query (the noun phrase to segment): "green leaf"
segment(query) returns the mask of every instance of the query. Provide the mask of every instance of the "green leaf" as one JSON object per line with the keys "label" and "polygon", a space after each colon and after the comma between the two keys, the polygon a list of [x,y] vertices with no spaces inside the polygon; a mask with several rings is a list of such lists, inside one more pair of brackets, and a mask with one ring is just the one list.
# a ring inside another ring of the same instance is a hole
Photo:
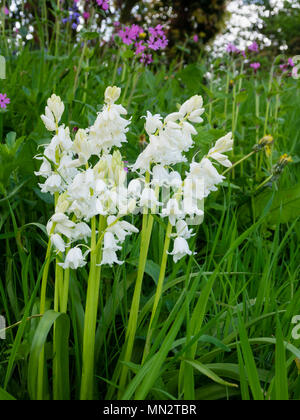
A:
{"label": "green leaf", "polygon": [[264,400],[264,398],[260,383],[259,376],[255,363],[254,356],[247,336],[247,332],[244,323],[239,315],[239,331],[243,356],[245,363],[245,368],[248,377],[249,383],[253,396],[255,400]]}
{"label": "green leaf", "polygon": [[90,32],[86,31],[88,32],[82,32],[81,35],[82,39],[87,40],[91,40],[95,39],[99,37],[99,33],[95,32]]}
{"label": "green leaf", "polygon": [[246,101],[248,97],[248,93],[245,91],[243,91],[241,92],[236,95],[236,100],[238,104],[239,102],[239,104],[244,102]]}
{"label": "green leaf", "polygon": [[276,344],[275,363],[275,390],[276,400],[279,401],[283,400],[287,401],[289,400],[288,385],[288,376],[286,358],[286,350],[281,326],[278,315],[277,318]]}
{"label": "green leaf", "polygon": [[199,362],[200,361],[196,361],[185,359],[184,360],[185,362],[190,365],[196,370],[209,378],[213,381],[221,385],[226,386],[238,388],[238,385],[231,383],[230,383],[226,381],[221,378],[205,365]]}
{"label": "green leaf", "polygon": [[5,401],[11,400],[15,400],[15,398],[3,389],[0,386],[0,400]]}
{"label": "green leaf", "polygon": [[39,367],[40,354],[45,345],[49,333],[55,322],[55,329],[56,355],[54,355],[57,366],[57,372],[58,376],[56,379],[57,386],[55,399],[62,400],[69,400],[69,366],[68,357],[69,347],[68,343],[70,324],[68,316],[51,310],[45,313],[41,319],[34,336],[32,343],[29,361],[28,372],[28,386],[30,397],[34,400],[36,399],[37,391],[37,374]]}
{"label": "green leaf", "polygon": [[[274,194],[274,198],[266,219],[266,223],[270,225],[276,225],[279,223],[287,223],[294,220],[299,217],[300,211],[300,184],[293,187],[285,190],[280,190]],[[274,193],[267,190],[256,197],[254,203],[255,211],[256,215],[259,215],[266,205]],[[240,208],[240,212],[241,220],[247,221],[251,219],[251,211],[249,205],[245,205]]]}

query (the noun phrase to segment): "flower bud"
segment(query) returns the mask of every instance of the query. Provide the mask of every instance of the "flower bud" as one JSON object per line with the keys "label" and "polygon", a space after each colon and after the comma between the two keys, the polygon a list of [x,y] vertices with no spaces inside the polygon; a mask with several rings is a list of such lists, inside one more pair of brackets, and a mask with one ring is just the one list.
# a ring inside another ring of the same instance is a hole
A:
{"label": "flower bud", "polygon": [[108,87],[105,92],[105,102],[109,105],[114,104],[120,97],[121,93],[121,89],[115,86],[113,87]]}

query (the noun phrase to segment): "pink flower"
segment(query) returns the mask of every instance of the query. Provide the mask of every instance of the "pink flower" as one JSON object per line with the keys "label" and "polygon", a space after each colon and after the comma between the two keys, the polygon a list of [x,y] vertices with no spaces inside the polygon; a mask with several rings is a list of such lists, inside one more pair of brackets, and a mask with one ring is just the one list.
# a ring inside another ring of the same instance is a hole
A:
{"label": "pink flower", "polygon": [[10,103],[10,98],[8,98],[6,94],[0,94],[0,106],[2,109],[6,109],[8,104]]}
{"label": "pink flower", "polygon": [[118,33],[118,34],[122,40],[126,45],[132,45],[132,44],[134,40],[131,33],[130,28],[126,27],[125,30],[120,30]]}
{"label": "pink flower", "polygon": [[143,53],[140,60],[141,63],[147,66],[148,65],[152,63],[153,61],[152,55],[151,54],[147,54]]}
{"label": "pink flower", "polygon": [[88,20],[90,17],[90,13],[88,12],[84,12],[83,14],[83,18],[86,20]]}
{"label": "pink flower", "polygon": [[163,26],[161,25],[157,25],[155,28],[151,27],[149,28],[149,32],[152,36],[157,37],[164,37],[165,35],[165,31],[164,33]]}
{"label": "pink flower", "polygon": [[257,43],[255,42],[253,42],[248,48],[249,51],[254,52],[259,52],[259,47]]}
{"label": "pink flower", "polygon": [[292,58],[289,58],[288,61],[289,66],[294,67],[295,67],[295,63],[294,63]]}
{"label": "pink flower", "polygon": [[261,64],[258,62],[254,62],[256,63],[252,63],[251,62],[250,67],[254,69],[254,70],[256,74],[257,70],[261,67]]}
{"label": "pink flower", "polygon": [[196,43],[198,43],[199,39],[199,36],[198,35],[194,35],[193,37],[193,41]]}
{"label": "pink flower", "polygon": [[164,34],[162,38],[158,38],[152,35],[148,41],[148,47],[151,49],[155,51],[166,48],[167,44],[168,46],[168,41],[165,35]]}
{"label": "pink flower", "polygon": [[5,5],[4,10],[4,14],[8,16],[9,14],[9,10]]}
{"label": "pink flower", "polygon": [[110,0],[96,0],[98,5],[101,7],[102,7],[103,10],[106,11],[109,9],[109,5],[108,1]]}
{"label": "pink flower", "polygon": [[143,41],[140,41],[135,44],[136,50],[136,55],[137,55],[144,52],[145,51],[147,47],[143,44]]}
{"label": "pink flower", "polygon": [[226,49],[227,52],[230,53],[239,53],[240,51],[234,44],[230,43],[229,43]]}

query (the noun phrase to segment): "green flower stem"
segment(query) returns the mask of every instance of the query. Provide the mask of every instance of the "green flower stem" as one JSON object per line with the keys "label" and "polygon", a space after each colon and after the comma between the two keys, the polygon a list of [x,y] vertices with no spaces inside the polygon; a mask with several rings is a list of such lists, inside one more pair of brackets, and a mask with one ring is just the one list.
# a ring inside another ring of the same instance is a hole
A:
{"label": "green flower stem", "polygon": [[229,89],[230,83],[230,73],[228,70],[227,74],[226,87],[226,96],[225,100],[224,109],[225,120],[227,121],[228,102]]}
{"label": "green flower stem", "polygon": [[[49,237],[47,249],[46,258],[45,264],[43,272],[41,289],[40,306],[40,313],[42,316],[45,312],[46,306],[46,298],[47,284],[49,271],[51,252],[51,242]],[[44,353],[44,349],[42,349],[39,360],[39,365],[37,375],[37,400],[43,400],[44,390],[44,361],[45,357]]]}
{"label": "green flower stem", "polygon": [[[95,216],[92,220],[91,253],[90,271],[88,281],[87,296],[85,313],[84,330],[83,341],[82,376],[80,398],[82,400],[93,400],[94,384],[95,344],[96,325],[99,299],[100,283],[100,279],[101,273],[100,269],[96,264],[101,262],[96,259],[99,257],[99,252],[97,249],[97,242],[96,219]],[[101,229],[104,224],[104,218],[101,216]]]}
{"label": "green flower stem", "polygon": [[225,170],[222,174],[224,176],[229,172],[235,168],[237,166],[243,162],[250,157],[257,153],[256,151],[252,151],[252,152],[245,156],[234,164],[229,168]]}
{"label": "green flower stem", "polygon": [[66,269],[64,275],[64,281],[62,298],[60,311],[63,313],[67,313],[68,301],[69,290],[70,276],[70,269]]}
{"label": "green flower stem", "polygon": [[74,100],[75,96],[78,85],[79,78],[82,66],[86,51],[87,47],[87,41],[85,41],[84,44],[77,69],[74,82],[73,93],[73,98]]}
{"label": "green flower stem", "polygon": [[[143,214],[143,223],[141,235],[141,241],[139,261],[137,278],[128,322],[125,339],[125,347],[124,358],[121,360],[125,362],[130,362],[131,360],[133,348],[137,327],[138,316],[142,286],[145,270],[153,226],[154,218],[152,214],[148,214],[148,211]],[[128,368],[124,363],[121,370],[119,386],[118,398],[121,398],[126,384],[128,372]],[[150,174],[146,173],[146,186],[150,180]],[[156,209],[152,209],[154,213]]]}
{"label": "green flower stem", "polygon": [[272,180],[273,176],[273,174],[271,175],[262,182],[255,190],[256,191],[258,191],[260,189],[270,181]]}
{"label": "green flower stem", "polygon": [[112,86],[114,86],[116,81],[117,73],[119,67],[121,56],[121,50],[119,49],[116,62],[113,75],[112,82]]}
{"label": "green flower stem", "polygon": [[[161,265],[159,278],[156,291],[152,312],[148,330],[144,351],[143,358],[143,364],[148,354],[150,349],[150,344],[152,335],[155,325],[154,321],[157,311],[158,305],[162,295],[163,286],[165,278],[166,271],[168,258],[168,253],[170,246],[171,237],[173,226],[169,221],[166,233],[162,260]],[[153,324],[153,329],[152,327]]]}
{"label": "green flower stem", "polygon": [[[258,123],[260,111],[260,99],[259,95],[257,91],[258,86],[257,83],[257,78],[255,81],[255,89],[256,95],[255,93],[256,115],[257,120],[256,125],[256,144],[258,144],[259,140],[259,127]],[[259,157],[257,153],[256,158],[256,179],[258,179],[259,173]]]}
{"label": "green flower stem", "polygon": [[60,24],[60,18],[61,20],[60,13],[60,0],[57,0],[57,5],[56,22],[56,33],[55,50],[55,57],[57,57],[59,52],[59,42]]}

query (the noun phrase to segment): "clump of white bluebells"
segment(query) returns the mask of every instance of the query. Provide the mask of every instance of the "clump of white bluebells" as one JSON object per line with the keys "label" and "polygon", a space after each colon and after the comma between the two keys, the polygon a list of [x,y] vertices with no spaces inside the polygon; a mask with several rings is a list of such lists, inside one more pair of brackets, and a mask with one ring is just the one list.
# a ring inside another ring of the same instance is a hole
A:
{"label": "clump of white bluebells", "polygon": [[[83,253],[80,247],[83,240],[87,243],[92,233],[89,223],[94,216],[105,216],[107,227],[103,234],[102,258],[98,265],[119,265],[124,263],[118,259],[117,252],[121,250],[126,237],[138,232],[137,228],[124,220],[125,215],[149,212],[155,212],[168,219],[176,233],[172,235],[175,239],[172,255],[175,262],[187,255],[192,255],[188,242],[193,235],[193,231],[189,229],[188,224],[200,224],[204,216],[204,199],[224,181],[224,176],[220,175],[214,164],[230,167],[231,163],[225,153],[233,149],[233,141],[231,133],[218,140],[215,145],[201,161],[188,163],[184,153],[190,150],[194,145],[193,136],[198,133],[194,125],[203,122],[201,116],[204,112],[202,96],[194,96],[184,103],[177,112],[171,114],[164,118],[160,114],[152,115],[149,111],[145,119],[145,129],[149,137],[149,142],[132,167],[132,173],[138,174],[127,186],[127,172],[119,148],[127,141],[126,136],[131,119],[123,118],[128,113],[123,106],[116,104],[122,91],[116,87],[107,87],[105,94],[105,105],[90,128],[78,130],[74,140],[71,139],[70,130],[60,123],[64,110],[64,106],[60,98],[54,95],[48,100],[45,114],[42,119],[47,129],[55,134],[50,143],[45,147],[44,154],[36,158],[42,160],[40,171],[35,173],[46,180],[40,185],[42,192],[48,192],[55,195],[56,206],[55,213],[48,222],[47,229],[52,245],[65,258],[62,267],[76,269],[85,265],[87,252]],[[174,167],[179,162],[189,166],[183,177]]]}
{"label": "clump of white bluebells", "polygon": [[[108,227],[104,236],[102,258],[99,264],[119,264],[116,254],[127,235],[138,232],[138,229],[121,219],[135,210],[136,204],[136,199],[129,196],[126,181],[126,173],[123,160],[118,148],[127,141],[126,136],[130,122],[122,117],[128,113],[121,105],[115,104],[122,91],[116,87],[108,87],[105,93],[105,103],[93,126],[87,129],[78,129],[74,141],[70,138],[70,130],[59,124],[64,110],[64,105],[59,97],[54,95],[48,100],[45,114],[41,117],[47,129],[55,133],[50,143],[45,148],[42,156],[37,156],[42,162],[40,170],[36,175],[45,178],[45,183],[40,185],[42,192],[54,194],[56,203],[55,212],[47,224],[47,230],[54,248],[64,257],[64,262],[60,265],[65,269],[83,267],[86,263],[85,258],[88,252],[83,253],[80,247],[83,240],[87,243],[92,233],[89,223],[93,217],[101,215],[107,218]],[[99,157],[93,166],[89,162],[93,155]]]}
{"label": "clump of white bluebells", "polygon": [[[152,179],[149,184],[145,184],[143,191],[138,190],[141,197],[139,204],[155,210],[161,205],[160,216],[168,217],[172,226],[176,227],[176,233],[172,235],[175,239],[174,250],[170,253],[176,262],[188,255],[192,255],[187,241],[193,236],[192,231],[188,229],[188,224],[196,225],[202,223],[204,216],[204,199],[212,192],[217,190],[217,186],[225,179],[217,170],[212,161],[227,167],[233,166],[224,153],[231,151],[233,147],[232,132],[217,141],[215,145],[199,163],[193,161],[189,166],[184,178],[172,167],[177,164],[187,162],[185,153],[195,145],[192,136],[198,134],[193,124],[203,123],[201,116],[204,112],[202,96],[193,96],[180,107],[178,112],[172,113],[164,119],[159,114],[153,115],[148,111],[146,118],[145,129],[149,137],[149,143],[145,149],[140,155],[133,166],[133,170],[139,172],[142,181],[144,173],[151,173]],[[163,204],[159,202],[158,186],[162,190]]]}

